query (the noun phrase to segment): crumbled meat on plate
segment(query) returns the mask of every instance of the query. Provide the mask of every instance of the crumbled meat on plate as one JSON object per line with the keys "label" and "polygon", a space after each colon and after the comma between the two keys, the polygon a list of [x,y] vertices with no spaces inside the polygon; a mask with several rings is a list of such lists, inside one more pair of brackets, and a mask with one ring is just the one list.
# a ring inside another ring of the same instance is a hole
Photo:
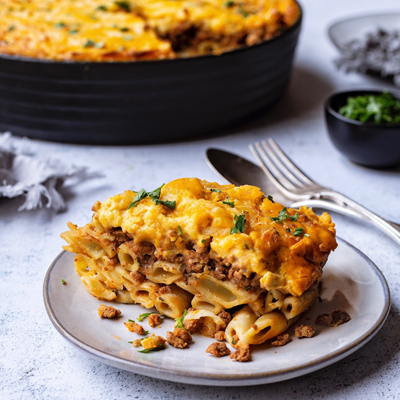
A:
{"label": "crumbled meat on plate", "polygon": [[313,337],[315,333],[315,330],[313,326],[311,325],[307,326],[301,325],[295,328],[295,336],[299,338],[305,338],[303,337],[309,338]]}
{"label": "crumbled meat on plate", "polygon": [[231,352],[228,348],[225,343],[220,343],[216,342],[212,344],[207,348],[206,353],[212,354],[213,355],[217,357],[222,357],[231,354]]}
{"label": "crumbled meat on plate", "polygon": [[98,313],[101,319],[102,318],[114,318],[120,315],[121,315],[121,311],[111,306],[107,306],[103,304],[101,304],[98,308]]}
{"label": "crumbled meat on plate", "polygon": [[325,324],[326,326],[335,327],[344,323],[348,322],[351,318],[347,312],[342,309],[337,309],[330,312],[332,313],[319,315],[314,323],[319,324]]}
{"label": "crumbled meat on plate", "polygon": [[133,321],[127,321],[129,322],[124,322],[124,324],[130,332],[134,332],[138,334],[142,335],[146,334],[144,327],[136,323]]}
{"label": "crumbled meat on plate", "polygon": [[223,331],[219,331],[215,333],[214,338],[218,341],[223,341],[225,338],[225,332]]}
{"label": "crumbled meat on plate", "polygon": [[150,327],[154,328],[155,327],[160,325],[161,324],[162,318],[160,314],[154,313],[149,315],[148,320]]}
{"label": "crumbled meat on plate", "polygon": [[192,333],[198,332],[202,329],[203,325],[204,317],[197,319],[184,320],[183,323],[183,324],[185,328],[186,329]]}
{"label": "crumbled meat on plate", "polygon": [[187,347],[188,343],[192,342],[192,337],[190,333],[185,329],[181,328],[177,328],[172,332],[167,332],[167,342],[174,347],[183,349]]}
{"label": "crumbled meat on plate", "polygon": [[233,360],[241,362],[246,362],[251,360],[250,349],[247,347],[238,347],[236,351],[235,352],[231,354],[230,358]]}
{"label": "crumbled meat on plate", "polygon": [[225,325],[228,325],[232,318],[230,313],[227,312],[223,310],[219,314],[218,312],[218,316],[227,324]]}
{"label": "crumbled meat on plate", "polygon": [[289,334],[285,333],[286,334],[281,334],[276,337],[271,343],[272,346],[279,347],[283,346],[290,342],[290,339]]}

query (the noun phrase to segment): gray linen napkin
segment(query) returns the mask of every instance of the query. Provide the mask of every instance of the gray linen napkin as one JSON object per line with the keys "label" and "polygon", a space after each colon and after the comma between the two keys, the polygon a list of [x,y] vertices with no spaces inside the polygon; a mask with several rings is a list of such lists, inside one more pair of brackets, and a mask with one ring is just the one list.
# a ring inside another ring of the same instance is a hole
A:
{"label": "gray linen napkin", "polygon": [[14,198],[22,195],[26,197],[25,201],[18,209],[18,211],[35,209],[42,206],[42,200],[47,199],[46,207],[55,211],[63,211],[66,207],[64,199],[57,189],[64,184],[68,180],[73,177],[76,182],[88,179],[102,177],[103,174],[96,172],[88,172],[87,167],[78,167],[71,165],[66,165],[57,160],[43,159],[28,153],[28,149],[31,142],[28,138],[14,140],[9,132],[0,134],[0,197],[5,197]]}

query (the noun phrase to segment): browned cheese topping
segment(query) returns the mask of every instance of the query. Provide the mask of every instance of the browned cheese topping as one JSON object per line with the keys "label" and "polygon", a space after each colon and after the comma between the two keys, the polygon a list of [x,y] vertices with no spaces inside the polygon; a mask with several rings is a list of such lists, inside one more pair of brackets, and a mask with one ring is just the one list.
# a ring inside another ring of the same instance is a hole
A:
{"label": "browned cheese topping", "polygon": [[101,304],[98,308],[98,313],[101,319],[102,318],[114,318],[119,316],[120,314],[121,316],[121,311],[111,306],[107,306],[103,304]]}

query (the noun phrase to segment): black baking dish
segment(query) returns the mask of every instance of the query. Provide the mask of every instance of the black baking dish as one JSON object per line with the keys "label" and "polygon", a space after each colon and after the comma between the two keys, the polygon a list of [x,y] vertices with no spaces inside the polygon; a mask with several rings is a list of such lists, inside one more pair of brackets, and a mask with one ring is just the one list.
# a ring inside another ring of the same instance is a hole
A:
{"label": "black baking dish", "polygon": [[288,82],[301,25],[301,15],[299,20],[279,36],[255,46],[242,48],[216,56],[206,56],[182,59],[132,62],[61,62],[0,55],[0,131],[10,131],[16,135],[55,141],[100,144],[116,144],[174,140],[197,136],[224,128],[242,120],[246,117],[270,106],[278,100]]}

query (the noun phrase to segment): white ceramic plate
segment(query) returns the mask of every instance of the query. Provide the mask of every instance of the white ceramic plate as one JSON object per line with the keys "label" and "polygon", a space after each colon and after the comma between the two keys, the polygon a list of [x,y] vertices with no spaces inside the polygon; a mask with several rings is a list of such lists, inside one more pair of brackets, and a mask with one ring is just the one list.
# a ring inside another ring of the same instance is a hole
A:
{"label": "white ceramic plate", "polygon": [[340,51],[344,51],[346,43],[354,39],[362,39],[367,33],[375,31],[378,28],[383,28],[390,31],[400,29],[400,13],[394,12],[390,14],[369,15],[354,17],[339,21],[330,26],[328,30],[328,34],[332,42]]}
{"label": "white ceramic plate", "polygon": [[[339,308],[344,308],[352,318],[349,322],[335,328],[317,326],[317,335],[310,339],[299,339],[293,336],[293,327],[289,331],[293,341],[283,347],[275,348],[269,345],[253,346],[252,351],[252,361],[247,363],[234,362],[227,357],[217,358],[205,353],[206,349],[214,340],[194,334],[194,342],[187,350],[176,349],[170,346],[166,350],[145,354],[140,353],[127,342],[140,337],[128,331],[122,322],[135,318],[147,310],[138,305],[112,304],[122,311],[122,317],[115,320],[100,319],[97,313],[97,308],[102,302],[88,294],[74,269],[72,253],[63,252],[58,256],[49,269],[44,282],[44,300],[49,317],[56,328],[67,340],[99,361],[140,374],[182,383],[227,386],[240,386],[264,384],[294,378],[317,370],[338,361],[352,353],[368,342],[381,328],[387,317],[390,306],[390,296],[386,281],[379,269],[364,255],[345,241],[338,239],[339,247],[331,256],[324,270],[323,280],[325,289],[322,295],[323,302],[315,304],[296,324],[313,324],[317,315]],[[164,319],[161,328],[149,329],[154,333],[165,337],[166,331],[173,329],[173,320]],[[148,324],[146,319],[142,324],[148,329]],[[62,278],[67,283],[62,285]]]}

